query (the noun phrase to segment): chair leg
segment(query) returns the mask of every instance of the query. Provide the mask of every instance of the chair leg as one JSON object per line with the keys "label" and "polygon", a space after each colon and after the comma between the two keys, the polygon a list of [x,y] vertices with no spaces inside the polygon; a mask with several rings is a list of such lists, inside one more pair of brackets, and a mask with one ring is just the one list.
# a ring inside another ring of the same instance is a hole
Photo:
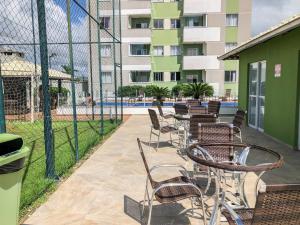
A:
{"label": "chair leg", "polygon": [[150,136],[149,145],[149,149],[151,147],[152,135],[152,128],[151,126]]}
{"label": "chair leg", "polygon": [[150,225],[151,221],[152,211],[153,205],[154,195],[152,195],[151,201],[149,206],[149,210],[148,219],[147,225]]}
{"label": "chair leg", "polygon": [[160,136],[161,132],[159,131],[157,144],[156,151],[159,147],[160,141]]}
{"label": "chair leg", "polygon": [[142,211],[141,215],[142,213],[142,219],[144,216],[145,207],[146,201],[146,197],[148,193],[148,180],[147,178],[146,183],[145,190],[143,204]]}
{"label": "chair leg", "polygon": [[239,135],[239,136],[241,143],[243,142],[242,137],[242,132],[240,130]]}
{"label": "chair leg", "polygon": [[172,137],[172,132],[170,132],[170,140],[171,144],[173,144]]}

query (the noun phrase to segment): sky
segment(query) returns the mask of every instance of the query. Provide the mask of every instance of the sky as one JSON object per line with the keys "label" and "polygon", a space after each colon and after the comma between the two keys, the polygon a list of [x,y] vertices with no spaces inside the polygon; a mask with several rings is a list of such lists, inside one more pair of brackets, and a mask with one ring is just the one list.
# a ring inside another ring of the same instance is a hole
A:
{"label": "sky", "polygon": [[253,0],[252,7],[253,7],[252,12],[252,36],[256,35],[275,25],[288,18],[296,14],[300,14],[300,0]]}
{"label": "sky", "polygon": [[[0,43],[32,43],[32,28],[31,19],[30,0],[0,0]],[[300,13],[300,0],[252,0],[252,36],[256,35],[288,18],[293,15]],[[67,32],[66,11],[66,0],[47,0],[46,2],[47,21],[48,42],[67,42],[68,38]],[[83,32],[87,29],[87,23],[85,19],[85,13],[81,10],[73,3],[72,6],[72,18],[73,40],[81,42],[87,41],[87,32]],[[60,70],[62,64],[69,64],[68,59],[68,45],[51,45],[49,48],[49,54],[53,53],[57,54],[52,63],[53,67]],[[74,61],[77,70],[82,72],[87,69],[87,59],[88,46],[80,45],[76,45],[74,51]],[[29,45],[18,46],[18,50],[24,52],[27,59],[33,61],[32,47]],[[81,5],[86,5],[87,0],[77,0]],[[35,27],[38,27],[37,19],[35,19]],[[36,7],[35,10],[35,18],[36,16]],[[35,38],[38,39],[38,34]],[[11,48],[14,46],[7,46]]]}

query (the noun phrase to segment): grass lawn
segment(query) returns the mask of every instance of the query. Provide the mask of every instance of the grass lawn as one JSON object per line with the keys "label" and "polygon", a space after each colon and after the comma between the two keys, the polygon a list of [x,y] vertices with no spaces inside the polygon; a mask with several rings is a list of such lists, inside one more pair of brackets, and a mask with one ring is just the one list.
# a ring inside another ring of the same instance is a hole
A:
{"label": "grass lawn", "polygon": [[[23,183],[21,198],[21,206],[20,204],[21,211],[25,209],[38,199],[42,197],[46,191],[54,185],[55,181],[45,178],[45,165],[46,161],[45,157],[43,121],[37,121],[33,123],[27,122],[13,121],[15,122],[7,122],[7,128],[8,132],[21,135],[23,138],[26,146],[30,147],[31,151],[25,172]],[[55,150],[55,170],[57,175],[61,176],[68,172],[69,169],[76,163],[75,158],[74,135],[73,125],[72,121],[54,121],[53,123]],[[79,158],[82,158],[91,148],[102,140],[102,137],[99,132],[100,121],[79,121],[78,126]],[[109,122],[111,121],[104,121],[104,128],[105,134],[104,137],[109,134],[119,125]]]}

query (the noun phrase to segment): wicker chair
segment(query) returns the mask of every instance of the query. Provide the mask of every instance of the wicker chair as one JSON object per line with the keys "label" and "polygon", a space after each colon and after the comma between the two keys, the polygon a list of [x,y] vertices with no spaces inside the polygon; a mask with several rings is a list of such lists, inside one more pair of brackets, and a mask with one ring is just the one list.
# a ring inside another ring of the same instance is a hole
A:
{"label": "wicker chair", "polygon": [[158,107],[159,114],[163,121],[165,118],[167,120],[173,118],[173,114],[169,113],[171,114],[164,114],[164,113],[160,104],[157,104],[157,109]]}
{"label": "wicker chair", "polygon": [[[233,125],[231,124],[215,123],[201,123],[203,124],[199,124],[199,134],[198,139],[199,143],[232,143],[233,141]],[[214,146],[210,147],[209,146],[205,148],[213,158],[216,161],[230,161],[232,160],[234,155],[232,147],[222,146],[218,147]]]}
{"label": "wicker chair", "polygon": [[186,103],[187,105],[191,107],[192,106],[200,106],[201,104],[201,102],[197,99],[188,99]]}
{"label": "wicker chair", "polygon": [[[152,134],[158,137],[157,144],[157,148],[159,147],[160,135],[169,133],[170,135],[170,140],[172,144],[172,137],[171,133],[174,132],[176,132],[178,130],[174,127],[169,125],[167,122],[163,121],[160,122],[157,115],[156,111],[151,109],[148,109],[152,125],[151,127],[150,136],[149,146],[150,146],[152,139]],[[167,125],[162,126],[161,127],[161,123],[165,123]]]}
{"label": "wicker chair", "polygon": [[221,102],[219,101],[209,101],[208,104],[208,113],[212,113],[217,115],[218,118],[219,116],[220,109],[221,105]]}
{"label": "wicker chair", "polygon": [[206,123],[216,123],[216,118],[215,114],[201,114],[197,115],[192,115],[190,119],[190,124],[189,128],[190,138],[192,140],[197,140],[199,136],[199,124]]}
{"label": "wicker chair", "polygon": [[230,225],[296,225],[300,224],[300,184],[291,184],[289,185],[271,185],[267,186],[265,191],[260,191],[257,198],[256,204],[254,209],[245,209],[233,210],[228,204],[224,203],[223,205],[225,209],[223,213],[227,220]]}
{"label": "wicker chair", "polygon": [[206,107],[198,106],[190,106],[189,110],[189,114],[192,115],[207,114],[207,109]]}
{"label": "wicker chair", "polygon": [[[147,174],[146,185],[143,203],[142,214],[142,218],[144,215],[146,201],[146,197],[148,203],[149,209],[148,220],[147,225],[150,225],[152,212],[153,204],[155,198],[159,203],[164,204],[177,202],[181,200],[188,199],[197,198],[202,204],[202,209],[204,224],[206,224],[206,214],[205,214],[203,198],[202,191],[199,187],[194,184],[187,171],[184,166],[178,165],[156,165],[150,169],[145,156],[143,150],[141,143],[139,139],[137,139],[139,149]],[[154,170],[161,169],[165,168],[175,168],[180,169],[184,172],[184,176],[173,177],[173,178],[162,181],[155,181],[151,174]],[[148,185],[149,181],[152,189],[153,189],[151,197],[150,198]]]}
{"label": "wicker chair", "polygon": [[241,110],[237,110],[236,114],[235,115],[232,123],[234,127],[233,128],[234,136],[236,136],[240,141],[241,143],[242,141],[242,136],[241,127],[245,119],[245,115],[246,115],[245,111]]}
{"label": "wicker chair", "polygon": [[187,115],[188,113],[188,107],[186,105],[182,104],[176,104],[174,105],[175,113],[176,114],[183,115]]}

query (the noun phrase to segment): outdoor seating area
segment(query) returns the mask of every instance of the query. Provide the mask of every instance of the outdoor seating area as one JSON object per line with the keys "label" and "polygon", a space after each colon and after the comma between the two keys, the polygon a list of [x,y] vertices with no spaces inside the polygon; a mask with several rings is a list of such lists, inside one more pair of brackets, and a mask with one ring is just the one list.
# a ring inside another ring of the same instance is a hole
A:
{"label": "outdoor seating area", "polygon": [[[63,224],[64,218],[74,218],[78,221],[85,221],[89,224],[182,224],[277,224],[297,224],[300,219],[299,209],[300,205],[299,179],[290,179],[281,174],[287,174],[292,175],[291,165],[286,165],[285,161],[292,162],[290,153],[298,154],[285,146],[242,125],[244,116],[239,109],[234,117],[222,117],[217,120],[217,114],[188,114],[181,115],[173,114],[173,118],[163,118],[163,115],[170,115],[166,109],[158,106],[156,110],[149,109],[149,115],[132,116],[65,182],[61,186],[44,205],[39,208],[24,224],[38,224],[40,220],[45,224]],[[235,136],[235,124],[242,132],[243,142]],[[65,209],[68,204],[73,206]]]}
{"label": "outdoor seating area", "polygon": [[[209,101],[207,107],[201,106],[201,102],[194,100],[190,100],[186,102],[175,104],[174,107],[175,111],[173,123],[168,123],[162,108],[158,105],[160,120],[154,110],[148,109],[152,125],[150,134],[149,147],[152,143],[152,139],[153,129],[158,131],[157,137],[158,137],[155,147],[157,151],[160,144],[160,134],[170,134],[170,144],[177,148],[177,152],[185,161],[192,161],[193,169],[189,175],[184,167],[180,165],[158,165],[149,169],[143,150],[140,139],[138,139],[138,144],[147,173],[147,178],[142,213],[144,217],[145,206],[147,201],[149,211],[146,225],[151,225],[152,208],[154,199],[163,204],[164,203],[176,202],[180,200],[189,199],[191,203],[192,214],[194,214],[194,206],[198,206],[202,211],[201,217],[204,224],[220,224],[222,219],[221,213],[225,215],[227,221],[231,224],[253,224],[252,222],[256,220],[261,222],[272,221],[272,214],[266,212],[256,219],[245,193],[245,180],[248,173],[257,173],[255,184],[256,193],[260,193],[257,197],[261,199],[261,195],[265,196],[268,194],[262,194],[258,191],[262,188],[261,176],[265,173],[272,170],[281,168],[284,162],[282,155],[270,149],[254,145],[250,143],[246,144],[242,144],[242,134],[241,129],[246,113],[242,110],[237,110],[232,123],[221,122],[219,115],[220,107],[221,103],[217,101]],[[152,171],[162,167],[183,168],[183,176],[171,178],[160,182],[154,181],[151,175]],[[290,224],[295,224],[300,218],[295,211],[300,210],[300,202],[295,204],[291,203],[292,216],[289,218]],[[287,185],[282,191],[297,190],[298,185]],[[206,186],[202,187],[196,184],[199,178],[206,179]],[[249,162],[248,156],[257,155],[262,159]],[[215,185],[211,195],[206,195],[211,188],[212,180]],[[213,198],[213,206],[208,206],[207,200]],[[149,191],[148,182],[151,184],[153,191]],[[178,141],[177,144],[172,138],[172,133]],[[168,113],[168,120],[172,116]],[[300,199],[300,193],[296,194]],[[261,202],[257,201],[257,207]],[[235,210],[239,210],[240,216]]]}

